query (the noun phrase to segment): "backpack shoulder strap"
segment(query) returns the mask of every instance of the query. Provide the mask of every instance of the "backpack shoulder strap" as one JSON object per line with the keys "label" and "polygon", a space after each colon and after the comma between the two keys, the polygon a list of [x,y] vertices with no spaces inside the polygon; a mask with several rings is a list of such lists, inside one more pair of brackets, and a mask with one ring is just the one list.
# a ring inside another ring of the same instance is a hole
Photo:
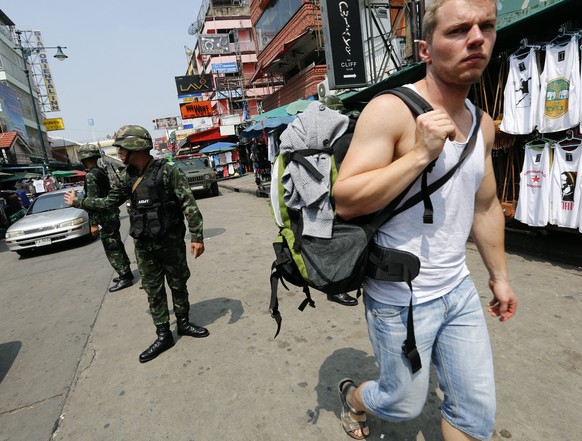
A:
{"label": "backpack shoulder strap", "polygon": [[402,200],[404,196],[411,188],[415,181],[391,203],[377,214],[372,221],[371,224],[375,230],[377,229],[391,218],[415,205],[437,190],[449,180],[468,156],[474,149],[480,126],[482,111],[476,107],[475,119],[475,123],[469,139],[457,163],[443,176],[428,186],[425,185],[425,189],[409,198],[402,206],[397,209],[395,208]]}
{"label": "backpack shoulder strap", "polygon": [[412,113],[416,116],[433,110],[433,107],[421,96],[414,90],[411,88],[403,86],[385,90],[376,95],[375,97],[382,95],[388,94],[392,94],[397,96],[408,106]]}

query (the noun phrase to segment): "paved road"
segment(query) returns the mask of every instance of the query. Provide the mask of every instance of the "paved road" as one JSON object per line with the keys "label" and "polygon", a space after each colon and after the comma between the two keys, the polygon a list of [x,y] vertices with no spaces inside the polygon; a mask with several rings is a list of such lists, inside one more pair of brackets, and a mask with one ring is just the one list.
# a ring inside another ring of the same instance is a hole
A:
{"label": "paved road", "polygon": [[[303,294],[298,290],[280,292],[283,328],[279,337],[274,340],[275,325],[267,311],[269,291],[268,277],[272,256],[271,243],[275,233],[266,199],[223,189],[221,196],[198,201],[205,216],[206,253],[199,259],[190,261],[191,318],[211,331],[209,339],[179,338],[175,347],[150,363],[142,365],[136,359],[155,337],[144,294],[137,285],[117,293],[105,293],[112,273],[103,260],[99,267],[98,242],[57,254],[76,277],[76,283],[67,277],[65,267],[46,281],[46,256],[41,268],[21,277],[16,270],[33,260],[22,261],[10,253],[0,253],[3,285],[0,318],[2,362],[0,372],[0,440],[48,440],[54,428],[53,440],[308,440],[347,440],[338,421],[337,381],[348,373],[360,382],[376,374],[361,307],[346,308],[319,297],[316,310],[297,311]],[[518,317],[505,324],[490,321],[499,399],[495,441],[574,441],[580,439],[582,379],[581,271],[575,269],[509,253],[508,262],[514,284],[522,299]],[[421,417],[411,422],[395,425],[371,418],[373,440],[439,440],[439,391],[433,374],[427,405]],[[486,278],[473,244],[468,244],[468,260],[484,303],[489,300]],[[82,273],[80,260],[89,258],[97,266],[92,274]],[[13,359],[5,367],[6,344]],[[56,316],[67,316],[68,322],[54,321]],[[53,351],[44,341],[59,345]],[[3,289],[8,278],[10,290]],[[26,302],[15,301],[23,295]],[[134,252],[128,240],[128,252]]]}

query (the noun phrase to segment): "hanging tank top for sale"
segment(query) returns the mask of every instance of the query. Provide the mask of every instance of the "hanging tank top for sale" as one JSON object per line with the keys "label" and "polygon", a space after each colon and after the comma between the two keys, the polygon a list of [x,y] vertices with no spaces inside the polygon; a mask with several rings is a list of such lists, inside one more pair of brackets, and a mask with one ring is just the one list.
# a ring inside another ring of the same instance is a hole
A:
{"label": "hanging tank top for sale", "polygon": [[580,75],[578,41],[578,37],[574,36],[566,45],[554,45],[546,47],[546,56],[544,70],[541,76],[541,89],[540,94],[538,131],[542,133],[555,132],[569,129],[579,124],[580,120]]}
{"label": "hanging tank top for sale", "polygon": [[579,224],[579,219],[580,191],[576,181],[580,171],[580,158],[582,154],[582,146],[579,146],[572,150],[565,150],[560,144],[556,144],[554,150],[554,157],[551,172],[550,203],[550,223],[563,227],[572,228],[578,228]]}
{"label": "hanging tank top for sale", "polygon": [[515,219],[530,226],[545,226],[549,221],[550,185],[550,164],[551,148],[549,143],[545,143],[536,145],[530,143],[525,145],[525,155],[523,167],[520,176],[520,184],[519,197],[516,209]]}
{"label": "hanging tank top for sale", "polygon": [[500,128],[503,132],[511,134],[529,134],[535,129],[538,119],[537,115],[540,89],[540,84],[537,60],[537,51],[531,47],[528,53],[520,56],[512,55],[509,58],[509,74],[504,90],[504,104],[503,117]]}

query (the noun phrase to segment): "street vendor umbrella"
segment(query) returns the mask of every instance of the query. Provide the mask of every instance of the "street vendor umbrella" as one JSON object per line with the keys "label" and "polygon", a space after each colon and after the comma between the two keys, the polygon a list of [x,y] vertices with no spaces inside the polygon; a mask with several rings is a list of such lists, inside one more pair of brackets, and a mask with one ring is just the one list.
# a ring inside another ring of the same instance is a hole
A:
{"label": "street vendor umbrella", "polygon": [[216,142],[218,143],[211,144],[199,150],[199,153],[208,153],[221,152],[235,150],[237,144],[229,142]]}
{"label": "street vendor umbrella", "polygon": [[263,129],[267,132],[277,129],[283,129],[297,117],[295,116],[286,116],[280,117],[268,118],[253,125],[248,127],[241,132],[242,137],[251,139],[260,138],[263,134]]}

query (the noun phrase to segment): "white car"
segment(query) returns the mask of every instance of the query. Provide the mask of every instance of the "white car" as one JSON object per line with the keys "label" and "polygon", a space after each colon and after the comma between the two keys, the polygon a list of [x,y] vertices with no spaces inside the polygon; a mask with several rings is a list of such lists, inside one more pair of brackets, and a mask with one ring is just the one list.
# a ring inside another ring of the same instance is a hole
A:
{"label": "white car", "polygon": [[[89,221],[87,212],[78,208],[69,207],[64,200],[64,194],[71,189],[64,189],[41,194],[37,197],[28,209],[25,216],[10,226],[6,232],[5,242],[9,249],[23,255],[37,248],[85,237],[91,237]],[[73,188],[77,193],[77,197],[83,198],[83,188]]]}

